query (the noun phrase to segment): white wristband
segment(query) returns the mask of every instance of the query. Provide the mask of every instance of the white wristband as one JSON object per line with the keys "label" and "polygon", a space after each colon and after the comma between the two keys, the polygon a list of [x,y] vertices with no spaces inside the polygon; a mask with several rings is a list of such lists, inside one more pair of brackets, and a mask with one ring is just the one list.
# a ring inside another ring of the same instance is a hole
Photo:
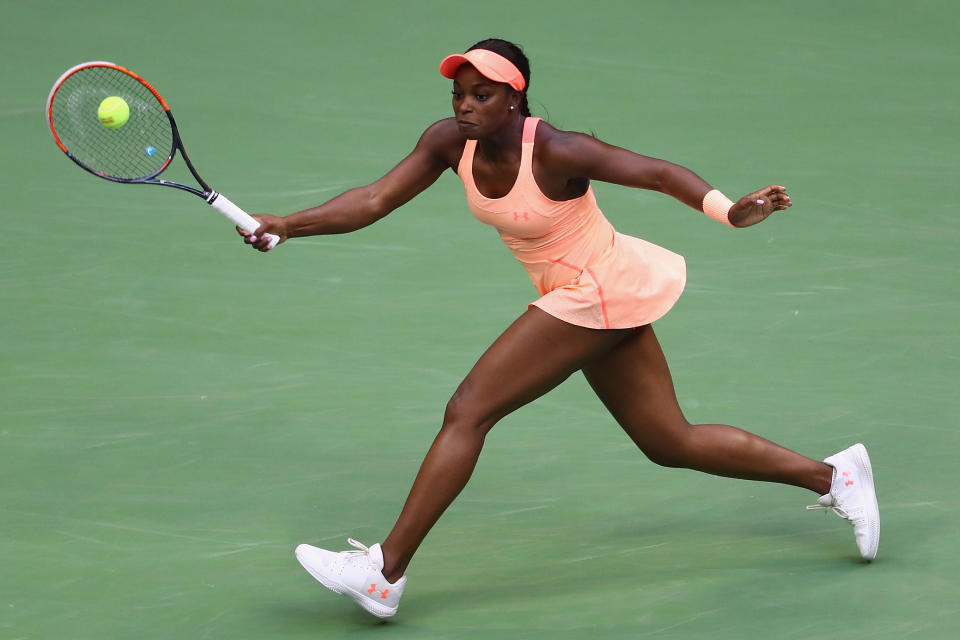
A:
{"label": "white wristband", "polygon": [[729,218],[729,212],[734,203],[719,190],[713,189],[704,196],[702,209],[707,216],[730,227],[734,227]]}

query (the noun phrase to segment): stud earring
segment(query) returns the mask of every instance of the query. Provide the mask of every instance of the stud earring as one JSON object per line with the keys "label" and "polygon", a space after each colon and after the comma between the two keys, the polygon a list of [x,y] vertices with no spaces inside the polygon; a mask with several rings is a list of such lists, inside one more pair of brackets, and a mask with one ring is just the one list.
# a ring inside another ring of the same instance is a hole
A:
{"label": "stud earring", "polygon": [[512,105],[508,108],[511,110],[514,110],[515,108],[516,107]]}

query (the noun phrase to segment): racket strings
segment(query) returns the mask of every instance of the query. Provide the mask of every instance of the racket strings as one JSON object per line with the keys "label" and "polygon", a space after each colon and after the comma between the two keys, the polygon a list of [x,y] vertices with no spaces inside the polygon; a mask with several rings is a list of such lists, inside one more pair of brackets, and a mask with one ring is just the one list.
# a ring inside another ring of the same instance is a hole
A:
{"label": "racket strings", "polygon": [[[155,95],[135,77],[112,67],[94,66],[80,69],[66,78],[57,91],[51,105],[51,124],[62,144],[75,159],[88,168],[102,175],[123,179],[138,179],[155,175],[164,167],[174,150],[172,126],[162,105]],[[130,111],[129,120],[121,127],[111,130],[101,124],[98,117],[98,109],[101,102],[109,96],[117,96],[126,101]]]}

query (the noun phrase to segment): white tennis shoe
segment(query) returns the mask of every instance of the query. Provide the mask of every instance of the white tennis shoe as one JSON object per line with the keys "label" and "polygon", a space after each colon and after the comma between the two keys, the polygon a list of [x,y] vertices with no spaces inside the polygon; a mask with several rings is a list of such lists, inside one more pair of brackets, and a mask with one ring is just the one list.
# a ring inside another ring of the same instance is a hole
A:
{"label": "white tennis shoe", "polygon": [[353,539],[348,539],[349,544],[358,550],[352,551],[333,552],[305,544],[297,546],[295,552],[298,561],[317,581],[336,593],[349,596],[368,612],[380,618],[390,617],[395,614],[407,580],[405,575],[392,584],[387,581],[382,572],[384,565],[383,554],[379,543],[369,548]]}
{"label": "white tennis shoe", "polygon": [[807,509],[817,509],[830,510],[846,520],[853,526],[856,543],[862,557],[868,561],[874,559],[877,552],[880,534],[880,518],[870,458],[863,444],[858,443],[823,460],[834,468],[830,492],[820,497],[815,505],[808,506]]}

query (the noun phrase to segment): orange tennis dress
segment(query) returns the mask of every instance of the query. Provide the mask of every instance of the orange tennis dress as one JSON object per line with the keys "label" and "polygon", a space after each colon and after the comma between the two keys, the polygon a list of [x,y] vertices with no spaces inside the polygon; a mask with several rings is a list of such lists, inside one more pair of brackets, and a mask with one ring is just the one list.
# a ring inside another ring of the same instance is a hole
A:
{"label": "orange tennis dress", "polygon": [[626,328],[649,324],[663,316],[680,297],[686,283],[686,265],[682,256],[644,240],[616,232],[597,205],[591,186],[582,197],[566,201],[554,201],[544,195],[536,183],[532,170],[535,133],[539,118],[529,117],[524,122],[521,160],[517,180],[508,194],[501,198],[488,198],[479,192],[473,179],[473,160],[477,140],[467,140],[457,171],[464,183],[468,204],[475,217],[497,229],[503,241],[525,268],[541,297],[530,304],[564,321],[579,326],[601,329]]}

